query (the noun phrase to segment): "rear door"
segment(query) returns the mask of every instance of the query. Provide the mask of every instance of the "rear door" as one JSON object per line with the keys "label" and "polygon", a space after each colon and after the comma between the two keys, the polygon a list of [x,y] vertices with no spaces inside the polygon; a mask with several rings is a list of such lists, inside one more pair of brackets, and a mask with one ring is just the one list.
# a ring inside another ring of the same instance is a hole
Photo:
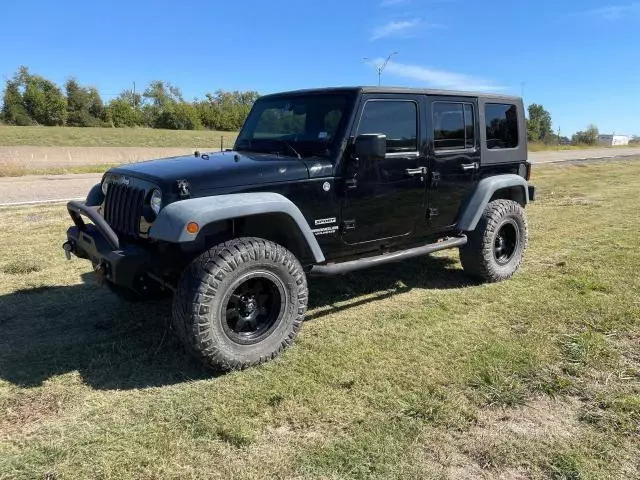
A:
{"label": "rear door", "polygon": [[477,181],[481,157],[477,98],[467,97],[429,96],[426,103],[427,115],[427,127],[430,145],[429,152],[429,207],[430,228],[435,232],[449,229],[455,224],[460,206]]}

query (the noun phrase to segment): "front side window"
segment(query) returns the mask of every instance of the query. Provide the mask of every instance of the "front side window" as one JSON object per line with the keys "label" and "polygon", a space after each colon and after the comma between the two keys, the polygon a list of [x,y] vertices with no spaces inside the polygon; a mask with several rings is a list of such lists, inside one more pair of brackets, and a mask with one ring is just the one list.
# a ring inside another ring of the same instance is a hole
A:
{"label": "front side window", "polygon": [[298,153],[302,156],[327,155],[336,145],[349,113],[352,103],[352,97],[344,94],[317,94],[307,96],[301,95],[283,96],[260,99],[254,105],[236,141],[235,149],[241,150],[270,152],[276,150],[286,154]]}
{"label": "front side window", "polygon": [[418,150],[417,137],[418,122],[417,117],[417,103],[410,101],[371,100],[366,103],[358,127],[358,135],[365,134],[384,134],[387,138],[387,153],[413,152]]}
{"label": "front side window", "polygon": [[442,150],[455,150],[475,148],[475,122],[473,105],[468,103],[442,102],[434,102],[433,107],[434,147],[435,151]]}
{"label": "front side window", "polygon": [[517,109],[515,105],[509,104],[487,103],[485,107],[486,135],[487,149],[498,149],[517,148],[519,141],[518,122]]}

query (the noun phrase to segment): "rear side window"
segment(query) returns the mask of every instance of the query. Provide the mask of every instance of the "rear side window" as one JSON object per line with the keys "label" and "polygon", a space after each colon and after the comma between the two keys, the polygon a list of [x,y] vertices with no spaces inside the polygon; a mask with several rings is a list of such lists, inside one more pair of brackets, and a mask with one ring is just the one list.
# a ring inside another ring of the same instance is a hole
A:
{"label": "rear side window", "polygon": [[358,128],[358,134],[385,134],[387,138],[387,153],[418,151],[417,140],[417,106],[415,102],[409,101],[401,101],[371,100],[365,104]]}
{"label": "rear side window", "polygon": [[487,149],[498,149],[517,148],[519,141],[517,106],[508,104],[488,103],[485,106],[486,134]]}
{"label": "rear side window", "polygon": [[466,103],[442,102],[434,102],[433,107],[434,145],[434,150],[457,150],[461,149],[474,148],[475,144],[475,123],[473,105]]}

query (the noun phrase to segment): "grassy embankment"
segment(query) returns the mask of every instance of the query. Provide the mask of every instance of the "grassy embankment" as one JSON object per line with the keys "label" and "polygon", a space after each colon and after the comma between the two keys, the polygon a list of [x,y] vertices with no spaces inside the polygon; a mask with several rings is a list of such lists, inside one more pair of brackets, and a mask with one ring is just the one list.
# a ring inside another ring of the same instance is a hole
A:
{"label": "grassy embankment", "polygon": [[[50,127],[22,127],[0,126],[0,150],[4,147],[22,146],[43,147],[123,147],[146,148],[183,147],[191,149],[220,148],[221,142],[224,148],[232,147],[238,132],[201,131],[182,131],[139,128],[122,129],[104,128]],[[101,173],[120,162],[81,165],[59,166],[40,165],[36,167],[26,167],[10,160],[2,162],[2,155],[0,155],[0,177],[31,175],[52,175],[72,173]]]}
{"label": "grassy embankment", "polygon": [[92,147],[191,147],[198,145],[209,147],[219,147],[221,137],[226,148],[232,146],[238,132],[226,132],[203,130],[168,130],[144,128],[91,128],[69,127],[22,127],[0,126],[0,146],[69,146]]}

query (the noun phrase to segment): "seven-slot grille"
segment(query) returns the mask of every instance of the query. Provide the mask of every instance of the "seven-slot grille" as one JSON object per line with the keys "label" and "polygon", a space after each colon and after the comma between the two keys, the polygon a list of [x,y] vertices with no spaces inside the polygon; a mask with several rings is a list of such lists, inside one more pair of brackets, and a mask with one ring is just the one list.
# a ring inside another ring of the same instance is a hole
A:
{"label": "seven-slot grille", "polygon": [[145,191],[141,189],[122,184],[114,183],[110,183],[107,192],[104,207],[103,217],[116,233],[131,236],[138,236],[139,232],[139,225],[142,214]]}

